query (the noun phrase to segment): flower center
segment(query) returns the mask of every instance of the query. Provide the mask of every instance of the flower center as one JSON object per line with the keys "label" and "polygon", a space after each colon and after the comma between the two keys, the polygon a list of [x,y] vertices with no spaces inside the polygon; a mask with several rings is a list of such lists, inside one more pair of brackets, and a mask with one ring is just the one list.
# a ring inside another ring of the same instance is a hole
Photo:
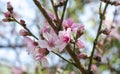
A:
{"label": "flower center", "polygon": [[70,39],[68,36],[64,36],[63,39],[64,42],[68,43]]}
{"label": "flower center", "polygon": [[50,47],[54,47],[54,45],[55,45],[53,40],[52,40],[48,42],[48,44]]}

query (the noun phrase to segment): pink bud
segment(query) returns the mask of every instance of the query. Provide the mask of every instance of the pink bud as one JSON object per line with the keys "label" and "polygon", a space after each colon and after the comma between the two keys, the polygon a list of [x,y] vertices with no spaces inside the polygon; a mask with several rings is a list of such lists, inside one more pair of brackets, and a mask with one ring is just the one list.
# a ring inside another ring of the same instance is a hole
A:
{"label": "pink bud", "polygon": [[1,20],[4,22],[8,22],[12,21],[8,18],[5,18]]}
{"label": "pink bud", "polygon": [[92,58],[95,59],[97,61],[101,62],[102,58],[101,60],[101,55],[97,55]]}
{"label": "pink bud", "polygon": [[67,18],[69,19],[64,20],[63,22],[63,26],[65,29],[70,28],[71,28],[74,22],[72,21],[74,20]]}
{"label": "pink bud", "polygon": [[79,53],[77,56],[79,57],[77,58],[84,59],[88,58],[88,55],[84,53]]}
{"label": "pink bud", "polygon": [[7,6],[8,12],[9,10],[12,14],[13,10],[13,7],[10,2],[7,2]]}
{"label": "pink bud", "polygon": [[85,26],[83,25],[79,25],[78,30],[82,30],[81,31],[85,30]]}
{"label": "pink bud", "polygon": [[38,42],[34,41],[33,44],[34,46],[38,46]]}
{"label": "pink bud", "polygon": [[26,36],[30,34],[26,31],[27,30],[22,29],[19,31],[19,34],[22,36]]}
{"label": "pink bud", "polygon": [[85,45],[82,41],[78,40],[76,44],[78,48],[85,48]]}
{"label": "pink bud", "polygon": [[20,23],[24,28],[26,25],[24,20],[20,20]]}
{"label": "pink bud", "polygon": [[6,18],[7,18],[11,17],[11,13],[9,12],[5,12],[4,14]]}
{"label": "pink bud", "polygon": [[103,30],[103,34],[108,35],[109,35],[111,31],[106,28],[107,29]]}

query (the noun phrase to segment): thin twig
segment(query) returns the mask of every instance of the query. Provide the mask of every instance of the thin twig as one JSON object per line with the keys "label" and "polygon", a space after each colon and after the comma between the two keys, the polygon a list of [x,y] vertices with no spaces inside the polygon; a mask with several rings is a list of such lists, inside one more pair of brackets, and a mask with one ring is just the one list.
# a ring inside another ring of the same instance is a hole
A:
{"label": "thin twig", "polygon": [[67,62],[73,65],[76,65],[74,63],[66,59],[59,54],[53,51],[51,52],[55,54]]}
{"label": "thin twig", "polygon": [[62,15],[60,21],[60,25],[59,23],[60,26],[60,30],[62,28],[62,24],[64,17],[65,11],[67,6],[68,0],[66,0],[65,4]]}
{"label": "thin twig", "polygon": [[94,53],[98,39],[101,33],[101,31],[102,23],[105,17],[105,13],[108,6],[108,4],[107,2],[103,11],[103,13],[100,13],[100,22],[99,26],[96,37],[94,41],[94,42],[91,55],[90,58],[90,60],[88,68],[88,72],[90,72],[92,63]]}
{"label": "thin twig", "polygon": [[[26,27],[22,27],[25,29],[29,32],[30,36],[32,36],[36,39],[38,40],[38,38]],[[15,22],[21,25],[21,23],[13,17],[12,17]]]}
{"label": "thin twig", "polygon": [[54,10],[57,21],[56,25],[57,24],[58,26],[59,21],[59,17],[57,12],[58,10],[57,6],[56,8],[53,0],[51,0],[52,5]]}

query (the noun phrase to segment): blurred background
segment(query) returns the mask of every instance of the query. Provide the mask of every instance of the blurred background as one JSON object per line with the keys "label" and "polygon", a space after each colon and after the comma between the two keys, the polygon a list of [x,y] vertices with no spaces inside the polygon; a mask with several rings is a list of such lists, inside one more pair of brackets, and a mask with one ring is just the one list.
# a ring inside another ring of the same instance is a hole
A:
{"label": "blurred background", "polygon": [[[39,39],[41,26],[44,25],[44,18],[32,0],[0,0],[0,74],[60,74],[71,74],[73,73],[78,74],[76,68],[73,67],[69,64],[68,64],[57,56],[53,54],[52,53],[47,56],[50,66],[50,68],[49,69],[45,69],[41,67],[41,65],[34,60],[31,55],[28,55],[27,51],[26,53],[25,43],[22,36],[19,35],[19,30],[23,28],[15,22],[6,23],[1,20],[5,17],[4,16],[3,12],[7,11],[6,5],[7,7],[7,2],[11,2],[14,8],[15,15],[18,20],[23,19],[25,20],[28,27],[32,32],[34,34],[35,34]],[[120,72],[120,20],[120,8],[119,6],[117,7],[109,5],[106,14],[106,19],[104,20],[102,29],[103,29],[107,28],[112,30],[109,36],[103,35],[101,35],[99,40],[100,44],[100,47],[98,47],[95,53],[96,56],[98,53],[99,52],[102,56],[102,62],[99,63],[95,61],[93,67],[95,74],[119,74]],[[85,32],[81,39],[85,44],[85,48],[83,50],[86,54],[90,55],[91,50],[93,45],[93,40],[95,39],[97,28],[98,30],[99,22],[100,22],[99,15],[99,10],[100,0],[68,0],[68,3],[65,15],[65,18],[71,18],[76,22],[78,22],[85,26]],[[42,4],[46,9],[52,12],[53,12],[53,9],[50,0],[40,0]],[[68,54],[64,53],[61,54],[66,58],[70,58]],[[61,6],[59,14],[63,8]],[[102,6],[104,7],[105,4],[103,2]],[[87,62],[83,60],[81,60],[85,63]],[[61,0],[53,0],[56,1],[56,2]]]}

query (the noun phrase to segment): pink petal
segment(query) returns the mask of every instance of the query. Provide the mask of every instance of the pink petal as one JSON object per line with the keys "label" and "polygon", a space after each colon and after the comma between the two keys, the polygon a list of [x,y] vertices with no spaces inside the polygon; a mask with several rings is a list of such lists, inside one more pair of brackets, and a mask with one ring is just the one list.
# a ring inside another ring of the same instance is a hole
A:
{"label": "pink petal", "polygon": [[35,47],[33,43],[34,41],[28,37],[24,37],[26,44],[28,53],[32,53],[31,54],[33,53],[36,46]]}
{"label": "pink petal", "polygon": [[78,48],[85,48],[85,45],[82,41],[78,40],[76,44]]}
{"label": "pink petal", "polygon": [[39,40],[39,46],[42,48],[47,48],[48,45],[46,41],[44,40]]}

